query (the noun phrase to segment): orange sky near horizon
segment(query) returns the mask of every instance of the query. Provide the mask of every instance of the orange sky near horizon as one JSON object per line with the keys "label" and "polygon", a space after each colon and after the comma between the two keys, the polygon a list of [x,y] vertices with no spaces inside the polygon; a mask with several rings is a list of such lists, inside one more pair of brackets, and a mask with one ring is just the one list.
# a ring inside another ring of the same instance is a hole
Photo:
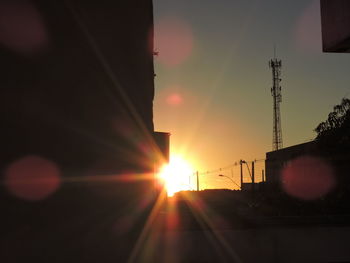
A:
{"label": "orange sky near horizon", "polygon": [[[325,120],[332,107],[350,93],[348,68],[350,57],[345,54],[332,54],[322,53],[319,1],[315,0],[305,1],[301,0],[295,1],[260,0],[214,1],[204,0],[199,3],[183,0],[174,1],[166,0],[154,0],[155,34],[155,51],[160,52],[155,58],[155,74],[154,126],[156,130],[170,132],[171,153],[179,154],[201,173],[232,165],[242,159],[248,161],[265,158],[265,153],[272,150],[272,98],[270,92],[272,81],[268,62],[273,55],[273,45],[277,44],[277,56],[282,59],[282,94],[281,115],[284,146],[289,146],[312,140],[316,135],[313,130],[320,122]],[[201,189],[210,188],[235,188],[228,178],[220,177],[216,172],[211,174],[203,174],[200,179]],[[239,166],[219,172],[232,178],[239,183]],[[257,181],[261,180],[262,161],[255,165]],[[248,170],[243,173],[248,177]]]}

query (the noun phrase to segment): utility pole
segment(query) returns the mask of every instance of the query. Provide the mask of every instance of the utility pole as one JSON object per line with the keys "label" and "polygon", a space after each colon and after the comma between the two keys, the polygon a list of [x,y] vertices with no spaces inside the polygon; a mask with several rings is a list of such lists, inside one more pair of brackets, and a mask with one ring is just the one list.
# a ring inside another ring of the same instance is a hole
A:
{"label": "utility pole", "polygon": [[254,193],[255,187],[255,161],[252,161],[252,190]]}
{"label": "utility pole", "polygon": [[199,174],[197,170],[196,174],[197,182],[197,190],[198,192],[200,188],[199,185]]}
{"label": "utility pole", "polygon": [[242,160],[240,160],[240,175],[241,189],[242,191],[243,181],[243,172],[242,165],[244,161]]}

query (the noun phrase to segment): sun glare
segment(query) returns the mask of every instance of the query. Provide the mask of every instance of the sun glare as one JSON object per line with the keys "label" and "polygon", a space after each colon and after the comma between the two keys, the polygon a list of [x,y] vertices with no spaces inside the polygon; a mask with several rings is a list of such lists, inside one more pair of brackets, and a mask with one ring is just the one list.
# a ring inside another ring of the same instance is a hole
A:
{"label": "sun glare", "polygon": [[162,168],[159,176],[164,182],[166,188],[167,194],[170,197],[174,195],[174,193],[184,190],[191,190],[191,182],[194,171],[190,164],[184,159],[178,155],[174,155],[170,157],[170,163],[166,165]]}

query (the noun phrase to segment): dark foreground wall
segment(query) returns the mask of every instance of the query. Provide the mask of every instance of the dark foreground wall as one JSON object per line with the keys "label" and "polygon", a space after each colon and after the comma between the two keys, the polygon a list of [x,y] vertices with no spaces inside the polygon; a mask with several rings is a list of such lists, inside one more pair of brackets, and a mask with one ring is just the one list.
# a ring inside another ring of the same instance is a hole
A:
{"label": "dark foreground wall", "polygon": [[347,0],[321,0],[321,14],[322,30],[322,34],[323,52],[350,52],[350,2]]}
{"label": "dark foreground wall", "polygon": [[[134,240],[128,234],[135,225],[144,225],[138,221],[147,207],[153,185],[151,181],[155,155],[153,136],[152,103],[154,94],[152,40],[153,17],[151,0],[128,1],[110,0],[95,1],[81,0],[14,0],[8,1],[0,0],[0,169],[1,245],[0,262],[34,262],[38,261],[49,262],[70,262],[70,258],[78,262],[83,254],[94,263],[104,250],[105,257],[115,261],[116,251],[111,258],[107,252],[116,246],[121,234],[123,240]],[[108,239],[114,239],[113,247]]]}
{"label": "dark foreground wall", "polygon": [[1,55],[0,66],[1,76],[0,80],[1,134],[1,168],[25,155],[38,155],[53,161],[61,168],[70,171],[95,168],[101,169],[100,173],[116,173],[122,168],[129,169],[138,165],[143,157],[139,150],[142,145],[147,148],[145,137],[153,133],[152,104],[154,92],[153,79],[152,41],[152,2],[145,0],[132,3],[125,1],[83,1],[71,0],[69,1],[1,1],[0,12],[0,28]]}

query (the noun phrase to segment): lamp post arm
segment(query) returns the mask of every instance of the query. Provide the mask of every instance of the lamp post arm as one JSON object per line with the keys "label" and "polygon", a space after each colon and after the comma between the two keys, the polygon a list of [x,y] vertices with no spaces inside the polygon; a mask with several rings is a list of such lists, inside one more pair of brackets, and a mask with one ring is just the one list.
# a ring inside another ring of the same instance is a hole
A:
{"label": "lamp post arm", "polygon": [[232,181],[240,190],[241,188],[234,180],[227,176],[221,174],[218,176],[223,177],[225,177]]}

